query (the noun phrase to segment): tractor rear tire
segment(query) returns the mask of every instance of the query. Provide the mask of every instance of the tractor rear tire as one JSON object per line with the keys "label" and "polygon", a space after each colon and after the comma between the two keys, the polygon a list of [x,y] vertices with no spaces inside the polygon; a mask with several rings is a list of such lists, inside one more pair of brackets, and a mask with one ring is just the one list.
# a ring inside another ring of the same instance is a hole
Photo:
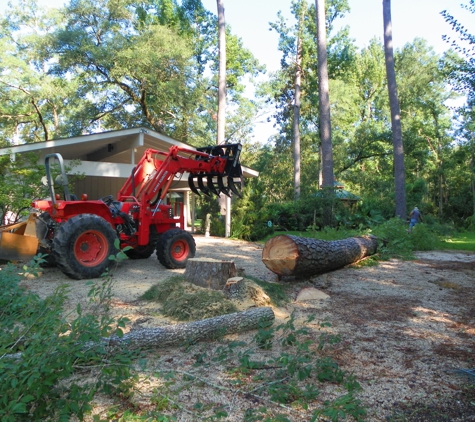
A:
{"label": "tractor rear tire", "polygon": [[187,260],[195,256],[196,246],[194,239],[189,233],[181,229],[171,229],[162,234],[157,243],[157,249],[156,251],[157,257],[160,263],[167,268],[172,269],[181,269],[186,267]]}
{"label": "tractor rear tire", "polygon": [[69,277],[74,279],[98,278],[106,271],[110,263],[109,256],[117,254],[118,251],[114,244],[117,238],[117,234],[112,227],[105,219],[93,214],[81,214],[71,218],[59,227],[55,235],[53,242],[53,250],[57,265],[60,270]]}

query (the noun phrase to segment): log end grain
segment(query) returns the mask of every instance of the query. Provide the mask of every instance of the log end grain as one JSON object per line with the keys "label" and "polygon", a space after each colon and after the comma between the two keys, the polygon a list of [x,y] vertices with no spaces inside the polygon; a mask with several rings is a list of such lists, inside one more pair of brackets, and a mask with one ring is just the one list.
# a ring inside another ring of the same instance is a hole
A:
{"label": "log end grain", "polygon": [[291,275],[296,265],[299,251],[297,246],[294,241],[288,235],[280,235],[272,238],[267,241],[263,249],[262,256],[262,260],[268,269],[277,274],[282,276]]}

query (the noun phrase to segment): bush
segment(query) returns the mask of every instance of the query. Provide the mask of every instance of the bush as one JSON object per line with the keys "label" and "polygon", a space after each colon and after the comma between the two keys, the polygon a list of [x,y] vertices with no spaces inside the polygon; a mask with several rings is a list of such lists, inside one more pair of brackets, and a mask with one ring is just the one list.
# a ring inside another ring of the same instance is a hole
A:
{"label": "bush", "polygon": [[412,241],[413,246],[413,250],[418,251],[423,251],[432,250],[436,249],[438,242],[439,242],[438,237],[434,232],[430,230],[426,224],[417,224],[413,229],[410,237]]}
{"label": "bush", "polygon": [[387,259],[390,257],[396,257],[406,259],[413,258],[414,245],[412,239],[408,232],[408,225],[400,219],[395,217],[373,228],[373,234],[379,239],[379,244],[378,251],[382,259]]}
{"label": "bush", "polygon": [[265,203],[265,198],[262,193],[262,189],[256,182],[252,182],[244,187],[242,198],[233,201],[232,214],[232,230],[231,237],[253,241],[262,239],[273,232],[273,227],[268,225],[268,220],[273,221]]}
{"label": "bush", "polygon": [[[90,287],[91,309],[96,313],[84,313],[80,305],[76,308],[74,317],[64,315],[68,289],[63,285],[50,296],[44,299],[21,287],[17,268],[10,265],[0,270],[0,324],[2,328],[0,335],[0,418],[3,422],[29,420],[50,420],[69,421],[73,414],[82,419],[91,408],[90,404],[96,392],[109,393],[123,389],[123,381],[133,377],[130,352],[123,350],[111,357],[101,339],[112,334],[121,335],[126,319],[113,320],[108,314],[108,304],[110,297],[110,280],[106,279],[100,284]],[[37,260],[33,269],[24,267],[25,271],[32,273],[37,271]]]}
{"label": "bush", "polygon": [[378,249],[380,256],[384,259],[391,257],[396,257],[406,259],[414,258],[413,251],[433,250],[437,247],[438,241],[438,236],[432,231],[428,225],[421,223],[417,224],[413,229],[411,233],[408,233],[408,224],[398,218],[392,218],[384,223],[373,228],[373,234],[378,237],[380,245]]}

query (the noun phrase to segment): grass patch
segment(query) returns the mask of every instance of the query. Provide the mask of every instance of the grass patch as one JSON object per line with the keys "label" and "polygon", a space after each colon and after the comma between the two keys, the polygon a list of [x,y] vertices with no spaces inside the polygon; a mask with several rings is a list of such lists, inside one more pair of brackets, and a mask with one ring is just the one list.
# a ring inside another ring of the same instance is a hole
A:
{"label": "grass patch", "polygon": [[187,321],[198,320],[236,312],[237,308],[230,300],[226,299],[222,292],[208,289],[205,289],[188,282],[181,276],[175,276],[153,286],[142,295],[139,299],[159,302],[162,306],[161,313],[166,316],[182,321]]}
{"label": "grass patch", "polygon": [[439,239],[437,243],[437,249],[448,250],[475,251],[475,233],[470,233],[466,232],[464,233],[456,233]]}
{"label": "grass patch", "polygon": [[379,261],[378,256],[369,256],[355,263],[351,264],[351,266],[357,268],[370,267],[377,266],[379,265]]}
{"label": "grass patch", "polygon": [[246,278],[251,280],[264,290],[264,292],[268,295],[272,302],[276,306],[282,306],[290,301],[289,296],[289,292],[290,286],[286,287],[280,284],[267,282],[251,276],[246,276]]}

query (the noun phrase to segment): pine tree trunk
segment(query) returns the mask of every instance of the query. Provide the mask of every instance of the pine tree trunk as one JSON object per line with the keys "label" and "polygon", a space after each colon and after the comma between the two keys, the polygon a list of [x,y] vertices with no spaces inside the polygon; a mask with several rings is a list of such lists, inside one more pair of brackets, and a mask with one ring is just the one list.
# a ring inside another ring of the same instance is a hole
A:
{"label": "pine tree trunk", "polygon": [[306,238],[290,235],[282,235],[272,238],[266,242],[262,254],[262,260],[268,269],[277,274],[283,276],[309,276],[337,269],[358,261],[377,252],[377,239],[373,236],[368,236],[356,237],[335,241],[326,241],[310,238]]}
{"label": "pine tree trunk", "polygon": [[[111,352],[120,348],[137,349],[153,349],[189,345],[201,341],[214,340],[226,335],[238,333],[272,325],[275,319],[274,313],[271,307],[256,307],[245,311],[228,314],[188,323],[171,325],[162,327],[137,329],[125,334],[121,337],[115,335],[111,337],[102,339],[101,342],[109,347]],[[2,356],[6,359],[16,360],[22,359],[22,352]],[[88,349],[95,344],[88,343],[83,346]]]}
{"label": "pine tree trunk", "polygon": [[383,0],[384,41],[386,70],[388,85],[389,103],[390,103],[394,161],[395,189],[396,216],[402,219],[406,218],[406,203],[404,152],[400,117],[400,108],[398,99],[393,50],[392,33],[391,8],[391,4],[390,0]]}
{"label": "pine tree trunk", "polygon": [[119,347],[126,347],[136,349],[152,349],[193,344],[199,341],[209,340],[213,340],[225,335],[238,333],[271,325],[276,317],[271,307],[257,307],[242,312],[238,312],[205,319],[204,320],[155,328],[146,328],[135,330],[125,334],[122,338],[116,336],[102,340],[114,348]]}
{"label": "pine tree trunk", "polygon": [[305,9],[303,6],[300,15],[297,42],[297,49],[296,64],[294,84],[295,88],[295,92],[293,116],[293,140],[294,176],[294,199],[298,201],[301,191],[300,180],[301,182],[301,163],[300,140],[300,118],[301,96],[301,85],[302,73],[301,69],[302,63],[302,44],[303,24]]}
{"label": "pine tree trunk", "polygon": [[217,0],[218,24],[219,61],[218,78],[218,103],[217,126],[217,145],[225,143],[225,129],[226,97],[226,47],[225,24],[225,12],[223,0]]}
{"label": "pine tree trunk", "polygon": [[[319,126],[322,152],[321,161],[323,179],[322,186],[326,190],[325,196],[329,195],[331,200],[334,193],[334,184],[333,161],[332,149],[330,104],[329,91],[329,83],[327,57],[326,26],[325,0],[315,0],[316,8],[317,42],[318,70],[319,102]],[[332,220],[332,200],[324,202],[323,219],[324,226],[331,226]]]}

